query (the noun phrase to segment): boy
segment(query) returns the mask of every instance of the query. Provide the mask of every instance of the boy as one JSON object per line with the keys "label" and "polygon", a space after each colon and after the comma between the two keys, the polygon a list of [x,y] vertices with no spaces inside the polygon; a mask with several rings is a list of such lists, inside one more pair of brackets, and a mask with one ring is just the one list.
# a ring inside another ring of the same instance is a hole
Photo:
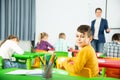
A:
{"label": "boy", "polygon": [[[112,57],[118,59],[120,58],[120,33],[115,33],[114,35],[113,33],[112,40],[111,42],[108,42],[104,44],[103,55],[107,57]],[[106,68],[106,75],[107,77],[111,77],[120,78],[120,69],[108,68]]]}
{"label": "boy", "polygon": [[92,37],[92,33],[90,27],[87,25],[80,25],[77,29],[76,35],[76,39],[77,45],[82,49],[77,53],[76,57],[64,59],[66,60],[60,64],[60,67],[65,69],[66,70],[71,74],[73,75],[86,77],[87,76],[83,75],[86,71],[85,67],[86,68],[89,69],[91,72],[91,76],[88,77],[94,77],[98,76],[99,69],[98,68],[98,61],[94,50],[90,43],[91,43]]}
{"label": "boy", "polygon": [[61,51],[68,52],[68,47],[69,49],[67,42],[66,41],[66,37],[65,33],[59,33],[59,38],[57,42],[55,43],[54,48],[55,46],[55,51]]}
{"label": "boy", "polygon": [[108,42],[104,44],[103,55],[107,57],[115,57],[120,58],[120,33],[115,33],[112,37],[112,41],[110,42]]}

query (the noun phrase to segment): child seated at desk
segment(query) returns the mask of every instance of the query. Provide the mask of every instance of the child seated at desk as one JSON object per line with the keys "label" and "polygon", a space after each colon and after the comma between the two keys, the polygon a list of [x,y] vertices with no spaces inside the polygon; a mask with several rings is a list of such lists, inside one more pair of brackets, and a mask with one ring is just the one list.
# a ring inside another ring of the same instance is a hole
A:
{"label": "child seated at desk", "polygon": [[17,43],[19,42],[18,38],[16,36],[12,35],[9,35],[11,36],[7,36],[9,37],[1,43],[0,46],[0,55],[3,59],[3,68],[26,68],[26,65],[24,64],[18,63],[20,62],[15,62],[13,58],[12,59],[12,55],[16,52],[18,54],[23,54],[24,52],[18,45]]}
{"label": "child seated at desk", "polygon": [[41,34],[40,32],[40,38],[38,43],[37,44],[36,49],[43,51],[47,51],[51,49],[55,49],[54,48],[48,41],[48,34],[46,32],[42,32]]}
{"label": "child seated at desk", "polygon": [[[108,42],[104,44],[103,53],[104,56],[108,57],[117,58],[115,59],[120,58],[120,33],[115,33],[114,35],[113,33],[112,40],[111,42]],[[120,69],[108,68],[106,68],[106,75],[107,77],[111,77],[120,78]]]}
{"label": "child seated at desk", "polygon": [[[45,32],[41,32],[43,33],[40,33],[39,39],[40,38],[38,43],[37,44],[36,48],[36,52],[46,52],[50,50],[50,49],[54,49],[54,48],[48,41],[48,34]],[[38,57],[37,59],[36,57],[33,65],[33,67],[40,67],[40,58]]]}
{"label": "child seated at desk", "polygon": [[105,43],[104,46],[103,51],[103,55],[107,57],[113,57],[120,58],[120,33],[115,33],[114,35],[113,33],[112,40],[113,41]]}
{"label": "child seated at desk", "polygon": [[76,37],[77,44],[81,49],[76,56],[77,57],[69,58],[65,59],[60,65],[60,68],[64,69],[70,73],[72,75],[78,76],[82,76],[86,77],[86,75],[82,75],[85,74],[86,70],[84,69],[86,68],[90,70],[90,76],[87,76],[88,77],[94,77],[98,76],[99,69],[98,68],[98,62],[95,51],[94,50],[90,43],[92,39],[92,33],[90,27],[87,25],[81,25],[77,28]]}
{"label": "child seated at desk", "polygon": [[57,42],[55,43],[54,48],[55,46],[55,51],[59,51],[68,52],[69,47],[67,41],[66,42],[66,37],[65,33],[59,33],[59,38]]}

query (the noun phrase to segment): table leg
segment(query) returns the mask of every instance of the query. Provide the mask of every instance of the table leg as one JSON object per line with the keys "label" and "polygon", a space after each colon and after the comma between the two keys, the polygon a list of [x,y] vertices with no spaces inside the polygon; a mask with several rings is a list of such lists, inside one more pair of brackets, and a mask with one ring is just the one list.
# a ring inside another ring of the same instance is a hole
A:
{"label": "table leg", "polygon": [[31,69],[31,59],[27,59],[26,64],[26,66],[28,70]]}

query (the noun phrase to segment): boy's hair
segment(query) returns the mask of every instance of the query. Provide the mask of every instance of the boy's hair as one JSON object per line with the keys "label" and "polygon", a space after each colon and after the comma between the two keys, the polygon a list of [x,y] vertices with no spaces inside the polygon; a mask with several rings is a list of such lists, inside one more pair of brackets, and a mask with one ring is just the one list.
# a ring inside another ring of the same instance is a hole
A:
{"label": "boy's hair", "polygon": [[46,32],[42,32],[41,34],[40,32],[40,40],[44,38],[45,36],[49,36],[48,35]]}
{"label": "boy's hair", "polygon": [[85,34],[86,31],[88,36],[88,37],[92,36],[92,32],[90,26],[88,25],[80,25],[77,29],[78,32]]}
{"label": "boy's hair", "polygon": [[65,35],[66,37],[65,33],[60,33],[59,36],[59,38],[63,38],[64,40]]}
{"label": "boy's hair", "polygon": [[95,12],[98,10],[102,10],[101,11],[103,10],[101,8],[97,8],[96,7]]}
{"label": "boy's hair", "polygon": [[120,41],[120,33],[115,33],[112,37],[112,41],[116,41],[114,40],[119,41]]}

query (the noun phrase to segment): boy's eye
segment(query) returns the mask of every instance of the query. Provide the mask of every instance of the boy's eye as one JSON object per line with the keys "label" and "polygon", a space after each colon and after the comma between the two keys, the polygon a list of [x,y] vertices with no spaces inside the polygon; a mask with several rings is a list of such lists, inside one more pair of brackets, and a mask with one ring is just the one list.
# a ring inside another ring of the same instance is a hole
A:
{"label": "boy's eye", "polygon": [[77,34],[76,37],[79,37]]}
{"label": "boy's eye", "polygon": [[78,37],[83,38],[86,36],[82,35],[78,36],[80,35],[76,35],[77,39]]}
{"label": "boy's eye", "polygon": [[81,38],[82,38],[86,37],[82,35]]}

